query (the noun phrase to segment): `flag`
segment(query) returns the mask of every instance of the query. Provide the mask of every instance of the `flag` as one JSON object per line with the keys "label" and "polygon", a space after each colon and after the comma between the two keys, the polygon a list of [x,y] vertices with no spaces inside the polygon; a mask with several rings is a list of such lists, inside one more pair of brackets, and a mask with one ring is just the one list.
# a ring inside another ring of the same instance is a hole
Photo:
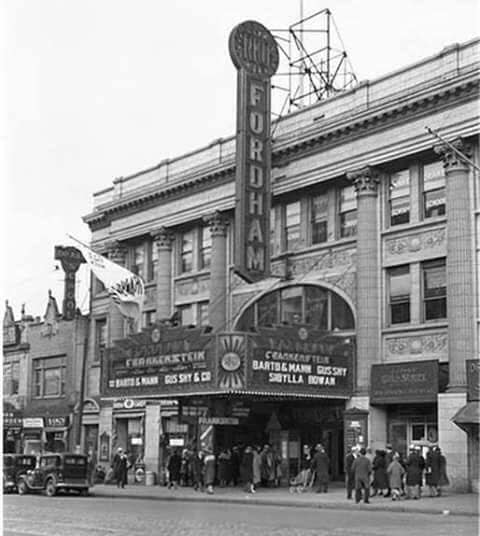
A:
{"label": "flag", "polygon": [[81,251],[88,265],[97,278],[101,281],[123,315],[130,318],[139,319],[141,312],[145,290],[142,278],[125,268],[111,261],[105,257],[97,253],[82,243],[70,236],[77,244],[77,246]]}

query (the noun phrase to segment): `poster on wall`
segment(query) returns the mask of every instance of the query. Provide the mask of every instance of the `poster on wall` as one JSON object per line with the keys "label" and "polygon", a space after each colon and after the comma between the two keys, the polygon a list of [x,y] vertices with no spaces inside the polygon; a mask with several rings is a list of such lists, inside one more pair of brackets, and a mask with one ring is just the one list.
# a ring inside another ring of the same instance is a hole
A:
{"label": "poster on wall", "polygon": [[155,394],[195,393],[210,390],[215,383],[213,360],[213,335],[203,334],[203,328],[168,328],[161,325],[155,325],[141,333],[131,335],[127,338],[116,342],[114,347],[106,350],[102,370],[102,382],[104,394],[110,395],[129,396]]}

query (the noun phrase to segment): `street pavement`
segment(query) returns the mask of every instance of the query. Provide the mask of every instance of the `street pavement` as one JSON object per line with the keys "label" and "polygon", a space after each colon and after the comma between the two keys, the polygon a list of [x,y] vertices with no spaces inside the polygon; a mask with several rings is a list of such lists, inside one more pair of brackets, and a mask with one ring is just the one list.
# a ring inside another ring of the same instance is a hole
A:
{"label": "street pavement", "polygon": [[[138,500],[134,500],[132,491],[128,488],[117,493],[110,489],[95,490],[95,495],[83,498],[76,495],[49,498],[45,496],[29,495],[24,496],[8,495],[3,497],[4,536],[251,536],[423,536],[433,534],[437,536],[478,536],[478,518],[471,515],[453,515],[413,513],[409,515],[399,512],[372,510],[364,507],[341,510],[326,507],[321,509],[298,505],[294,508],[263,504],[246,504],[240,501],[207,502],[202,500],[184,500],[181,489],[171,494],[178,494],[175,500],[136,494]],[[111,495],[101,495],[100,491]]]}
{"label": "street pavement", "polygon": [[115,486],[109,485],[97,485],[92,488],[91,493],[98,497],[114,498],[119,497],[134,499],[158,499],[172,501],[204,502],[279,506],[286,507],[323,508],[341,510],[364,510],[401,512],[406,513],[422,513],[429,514],[478,516],[479,510],[479,494],[455,494],[446,492],[443,496],[432,498],[424,495],[418,500],[410,500],[392,501],[391,499],[377,496],[370,499],[370,504],[357,504],[352,500],[347,500],[344,487],[339,483],[333,483],[327,494],[308,491],[304,493],[290,493],[288,488],[267,489],[261,488],[254,494],[245,493],[241,487],[216,488],[213,495],[195,491],[189,487],[185,487],[169,490],[164,486],[129,485],[124,489],[119,489]]}

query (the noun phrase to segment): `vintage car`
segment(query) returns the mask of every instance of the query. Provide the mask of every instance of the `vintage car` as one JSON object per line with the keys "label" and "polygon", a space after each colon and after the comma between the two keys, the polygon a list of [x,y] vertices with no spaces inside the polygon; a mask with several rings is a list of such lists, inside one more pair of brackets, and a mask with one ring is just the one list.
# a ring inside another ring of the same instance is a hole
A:
{"label": "vintage car", "polygon": [[58,491],[62,491],[66,492],[75,491],[79,492],[83,495],[88,495],[89,486],[87,457],[85,455],[66,453],[57,453],[53,454],[46,454],[41,456],[37,467],[19,478],[18,485],[18,491],[20,495],[32,492],[40,492],[44,491],[49,496],[54,496]]}
{"label": "vintage car", "polygon": [[17,490],[18,481],[21,476],[26,474],[30,470],[34,469],[36,465],[36,455],[12,454],[3,454],[3,489],[4,493]]}

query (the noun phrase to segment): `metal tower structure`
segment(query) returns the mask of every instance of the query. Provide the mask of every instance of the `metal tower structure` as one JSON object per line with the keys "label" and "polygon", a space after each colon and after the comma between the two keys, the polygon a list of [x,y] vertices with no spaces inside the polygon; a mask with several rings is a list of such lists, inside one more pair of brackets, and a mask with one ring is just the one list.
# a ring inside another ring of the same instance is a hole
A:
{"label": "metal tower structure", "polygon": [[330,97],[353,87],[357,84],[357,80],[331,12],[328,7],[306,17],[303,16],[303,2],[301,2],[300,20],[291,25],[288,29],[271,29],[280,51],[280,68],[272,80],[273,97],[272,101],[274,117],[277,117]]}

